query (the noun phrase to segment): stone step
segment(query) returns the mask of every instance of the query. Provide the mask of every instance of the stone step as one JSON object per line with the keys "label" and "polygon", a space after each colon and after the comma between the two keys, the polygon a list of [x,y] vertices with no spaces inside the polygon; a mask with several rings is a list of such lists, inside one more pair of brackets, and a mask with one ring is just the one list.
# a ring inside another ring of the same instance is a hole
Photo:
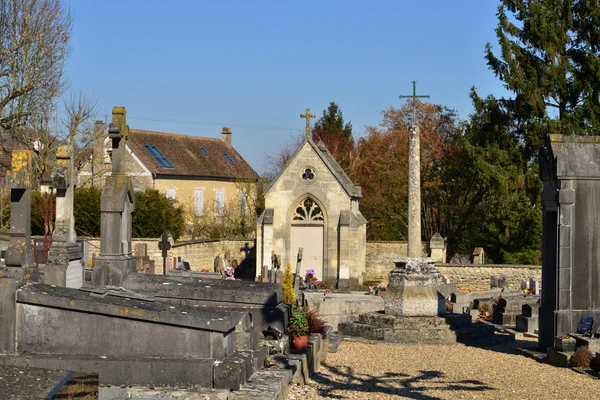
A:
{"label": "stone step", "polygon": [[254,399],[271,400],[284,400],[287,398],[288,386],[292,379],[292,371],[284,369],[270,369],[255,372],[245,384],[238,390],[231,392],[228,397],[228,400]]}
{"label": "stone step", "polygon": [[374,326],[361,323],[339,323],[338,326],[338,333],[345,335],[362,337],[366,339],[375,340],[384,340],[384,332],[385,328],[379,328]]}
{"label": "stone step", "polygon": [[371,325],[381,328],[419,329],[436,329],[434,328],[442,329],[448,325],[447,321],[441,317],[399,317],[378,312],[371,313],[360,314],[358,324]]}

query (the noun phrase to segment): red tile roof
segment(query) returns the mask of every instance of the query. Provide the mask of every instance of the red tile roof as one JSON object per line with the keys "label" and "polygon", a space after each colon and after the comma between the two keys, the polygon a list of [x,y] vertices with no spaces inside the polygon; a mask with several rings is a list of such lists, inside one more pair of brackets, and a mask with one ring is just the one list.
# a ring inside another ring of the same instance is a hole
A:
{"label": "red tile roof", "polygon": [[[258,179],[258,175],[234,148],[230,147],[220,138],[210,138],[144,130],[130,129],[127,145],[133,152],[151,172],[158,175],[206,177],[229,179]],[[163,168],[145,147],[145,145],[154,145],[175,168]],[[223,154],[227,155],[234,161],[233,165]],[[201,150],[201,146],[207,150],[208,155]]]}

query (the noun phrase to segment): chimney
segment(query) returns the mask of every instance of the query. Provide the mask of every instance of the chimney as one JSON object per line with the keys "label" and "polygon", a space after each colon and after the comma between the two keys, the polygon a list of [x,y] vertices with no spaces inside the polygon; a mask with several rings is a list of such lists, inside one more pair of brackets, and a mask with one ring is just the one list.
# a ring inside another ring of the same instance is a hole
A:
{"label": "chimney", "polygon": [[223,127],[222,132],[222,140],[230,147],[232,146],[231,137],[232,134],[231,129],[230,127]]}

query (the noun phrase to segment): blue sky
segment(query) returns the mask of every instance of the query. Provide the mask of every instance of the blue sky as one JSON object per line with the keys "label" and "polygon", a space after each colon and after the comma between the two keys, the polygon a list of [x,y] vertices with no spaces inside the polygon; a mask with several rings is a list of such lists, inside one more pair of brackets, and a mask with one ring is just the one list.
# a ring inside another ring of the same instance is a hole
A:
{"label": "blue sky", "polygon": [[471,86],[476,86],[480,95],[505,93],[500,82],[486,66],[484,58],[485,43],[490,42],[498,50],[495,34],[497,0],[415,1],[234,1],[72,0],[67,2],[75,19],[68,68],[71,89],[98,98],[99,119],[105,119],[114,105],[125,105],[130,127],[213,137],[219,137],[222,126],[231,126],[233,145],[260,174],[265,170],[265,154],[278,152],[286,141],[303,129],[304,123],[299,116],[309,106],[318,118],[331,100],[339,104],[346,121],[351,121],[357,137],[365,134],[365,126],[378,125],[383,109],[401,104],[398,95],[412,93],[412,80],[418,80],[417,92],[431,95],[430,101],[457,109],[461,118],[467,118],[472,109],[468,94]]}

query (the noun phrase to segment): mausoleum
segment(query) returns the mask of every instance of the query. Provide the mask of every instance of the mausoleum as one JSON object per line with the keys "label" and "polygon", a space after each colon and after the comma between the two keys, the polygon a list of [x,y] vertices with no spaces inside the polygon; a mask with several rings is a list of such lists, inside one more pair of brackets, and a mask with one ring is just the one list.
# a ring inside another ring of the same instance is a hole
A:
{"label": "mausoleum", "polygon": [[[365,276],[366,242],[366,220],[359,210],[359,201],[362,196],[360,187],[354,185],[322,142],[315,143],[308,133],[310,129],[307,121],[307,134],[296,152],[266,190],[265,195],[265,210],[257,221],[257,263],[256,274],[260,276],[263,265],[271,265],[272,255],[277,255],[282,269],[289,263],[294,271],[296,265],[299,249],[303,249],[300,276],[304,276],[307,269],[314,269],[319,281],[324,281],[342,288],[362,284]],[[308,109],[307,115],[313,116]]]}

